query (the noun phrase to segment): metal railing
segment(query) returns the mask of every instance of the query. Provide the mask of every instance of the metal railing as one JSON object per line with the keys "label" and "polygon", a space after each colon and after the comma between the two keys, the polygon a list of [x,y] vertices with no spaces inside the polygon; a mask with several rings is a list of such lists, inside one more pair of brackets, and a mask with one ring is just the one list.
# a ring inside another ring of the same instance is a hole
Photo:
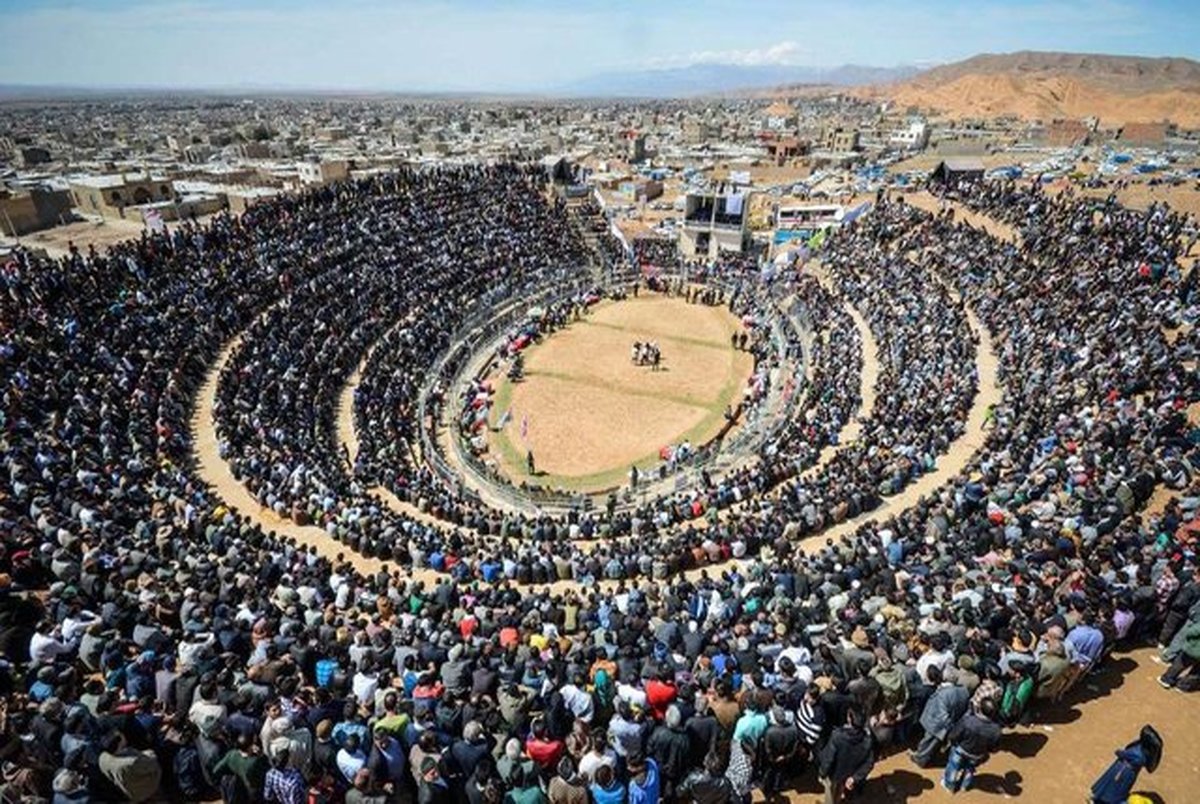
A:
{"label": "metal railing", "polygon": [[[554,304],[594,287],[594,282],[584,278],[577,278],[507,302],[497,308],[480,311],[468,317],[456,330],[443,356],[434,366],[420,393],[418,408],[420,437],[424,456],[429,465],[455,494],[478,502],[483,498],[477,490],[461,483],[461,471],[447,461],[436,441],[436,435],[440,422],[430,416],[429,401],[436,386],[441,385],[445,390],[445,404],[454,405],[466,380],[465,373],[476,362],[470,358],[507,331],[533,307]],[[523,489],[520,494],[507,493],[481,462],[465,448],[459,434],[454,432],[450,439],[459,467],[467,470],[477,485],[486,487],[491,496],[500,496],[514,509],[529,511],[531,505],[561,503],[559,496],[542,496]],[[494,351],[477,370],[472,373],[472,378],[486,371],[495,358]],[[445,411],[439,409],[437,418],[442,419]]]}
{"label": "metal railing", "polygon": [[[635,492],[626,483],[610,488],[575,493],[536,486],[517,486],[478,458],[466,445],[460,433],[452,431],[449,438],[457,467],[443,454],[436,437],[446,413],[445,407],[432,416],[429,403],[433,390],[440,385],[445,391],[445,405],[455,407],[467,382],[492,372],[498,356],[494,347],[481,354],[483,348],[494,344],[534,307],[552,305],[597,286],[593,281],[579,277],[492,308],[473,312],[455,329],[450,345],[432,368],[419,396],[420,440],[425,461],[455,495],[470,501],[496,503],[527,514],[564,512],[591,508],[597,499],[616,494],[620,510],[645,504],[648,500],[685,494],[702,484],[705,470],[714,481],[735,466],[753,457],[784,428],[796,403],[804,396],[797,387],[790,402],[779,400],[782,389],[773,383],[767,400],[740,413],[746,417],[730,439],[724,433],[695,448],[688,457],[644,472]],[[806,309],[797,301],[787,310],[776,309],[772,319],[771,337],[779,354],[786,355],[789,342],[786,325],[802,338],[812,325]],[[731,299],[741,288],[744,278],[710,275],[702,283],[720,289]],[[684,272],[658,275],[667,284],[696,282],[696,278]],[[805,353],[794,364],[794,374],[804,380]]]}

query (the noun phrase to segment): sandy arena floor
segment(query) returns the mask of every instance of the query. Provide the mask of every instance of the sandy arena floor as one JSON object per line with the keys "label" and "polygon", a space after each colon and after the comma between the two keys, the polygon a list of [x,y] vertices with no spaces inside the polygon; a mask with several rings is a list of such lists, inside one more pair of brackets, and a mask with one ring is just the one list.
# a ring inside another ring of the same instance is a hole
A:
{"label": "sandy arena floor", "polygon": [[[517,483],[530,481],[524,457],[532,449],[538,474],[534,481],[546,487],[593,491],[622,484],[632,464],[645,469],[659,465],[659,448],[688,440],[696,447],[713,437],[723,425],[726,406],[737,404],[754,364],[750,354],[730,347],[730,336],[742,327],[726,308],[689,304],[680,298],[644,294],[638,298],[599,304],[587,317],[554,334],[526,351],[524,380],[513,384],[502,373],[496,377],[497,391],[491,422],[493,426],[511,409],[508,425],[490,435],[491,457]],[[635,341],[657,340],[664,357],[659,371],[632,363],[631,346]],[[522,422],[528,420],[527,435],[521,436]]]}

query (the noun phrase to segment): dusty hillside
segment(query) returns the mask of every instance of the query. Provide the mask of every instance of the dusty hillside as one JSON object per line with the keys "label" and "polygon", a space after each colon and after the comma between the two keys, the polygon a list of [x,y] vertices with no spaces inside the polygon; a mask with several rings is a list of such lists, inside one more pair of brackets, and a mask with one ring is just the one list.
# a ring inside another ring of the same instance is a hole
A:
{"label": "dusty hillside", "polygon": [[1096,115],[1107,125],[1168,119],[1186,127],[1200,126],[1200,63],[1184,59],[1156,59],[1078,54],[1025,52],[1005,55],[984,55],[930,70],[903,82],[864,89],[864,96],[890,99],[902,106],[917,106],[957,118],[1011,115],[1027,119],[1077,118]]}

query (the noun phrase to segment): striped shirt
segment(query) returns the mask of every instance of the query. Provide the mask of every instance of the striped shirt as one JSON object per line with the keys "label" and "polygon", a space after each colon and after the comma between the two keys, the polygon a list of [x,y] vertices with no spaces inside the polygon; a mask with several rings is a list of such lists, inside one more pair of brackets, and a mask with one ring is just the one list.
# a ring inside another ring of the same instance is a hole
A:
{"label": "striped shirt", "polygon": [[820,739],[824,730],[825,717],[824,712],[821,708],[805,698],[801,703],[797,712],[797,724],[805,743],[809,746],[816,745]]}

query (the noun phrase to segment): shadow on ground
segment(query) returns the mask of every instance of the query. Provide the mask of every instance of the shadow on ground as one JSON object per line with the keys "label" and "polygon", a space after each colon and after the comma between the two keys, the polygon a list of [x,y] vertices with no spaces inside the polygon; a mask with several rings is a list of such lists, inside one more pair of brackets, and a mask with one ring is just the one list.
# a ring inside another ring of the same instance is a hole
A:
{"label": "shadow on ground", "polygon": [[1034,758],[1050,739],[1046,734],[1032,731],[1017,732],[1013,731],[1003,733],[998,750],[1014,755],[1019,758]]}
{"label": "shadow on ground", "polygon": [[907,769],[898,769],[869,780],[863,789],[862,801],[894,802],[901,804],[917,799],[924,793],[935,788],[935,782]]}
{"label": "shadow on ground", "polygon": [[984,773],[976,775],[972,789],[986,793],[1011,797],[1019,797],[1022,793],[1022,787],[1023,777],[1018,771],[1012,770],[1001,775],[993,773]]}

